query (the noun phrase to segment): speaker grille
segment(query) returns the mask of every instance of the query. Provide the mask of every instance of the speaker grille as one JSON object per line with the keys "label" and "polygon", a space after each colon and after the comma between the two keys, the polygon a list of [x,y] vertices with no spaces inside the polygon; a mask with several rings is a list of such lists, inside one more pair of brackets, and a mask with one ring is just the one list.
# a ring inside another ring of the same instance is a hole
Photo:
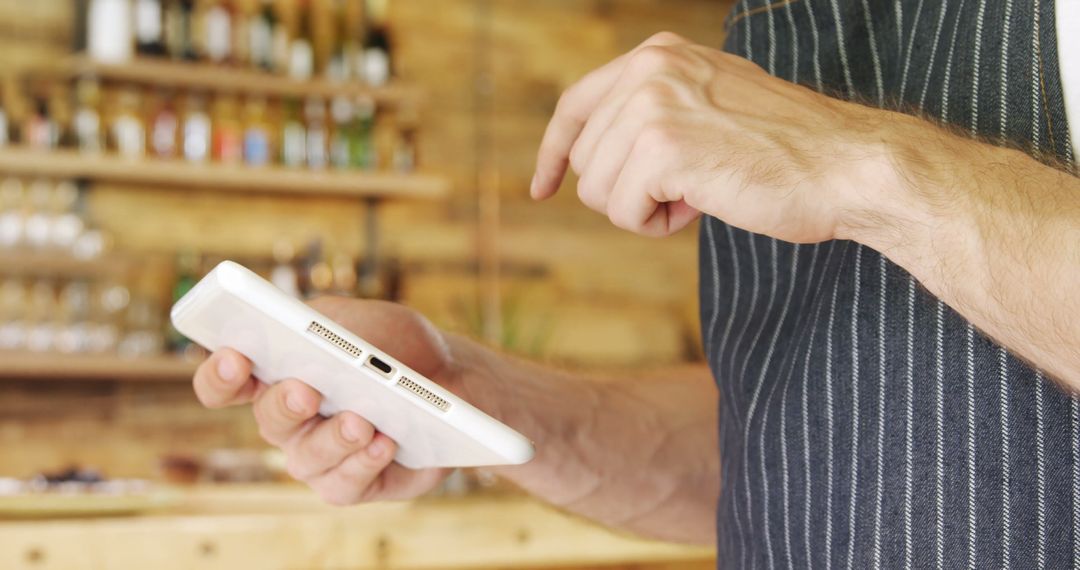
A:
{"label": "speaker grille", "polygon": [[434,406],[442,411],[446,411],[450,408],[450,403],[414,381],[402,375],[398,380],[397,385]]}
{"label": "speaker grille", "polygon": [[316,335],[355,358],[360,358],[362,352],[360,348],[347,341],[325,327],[314,321],[309,326],[307,331]]}

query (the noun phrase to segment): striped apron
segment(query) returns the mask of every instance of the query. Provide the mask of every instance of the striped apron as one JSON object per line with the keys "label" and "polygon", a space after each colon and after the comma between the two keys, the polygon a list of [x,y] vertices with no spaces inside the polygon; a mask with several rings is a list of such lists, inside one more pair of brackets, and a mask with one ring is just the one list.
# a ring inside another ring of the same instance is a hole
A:
{"label": "striped apron", "polygon": [[[706,217],[700,233],[701,317],[706,354],[720,389],[722,491],[718,506],[718,561],[720,568],[1080,568],[1080,403],[983,335],[879,253],[846,240],[798,246],[740,230]],[[773,75],[830,93],[893,108],[915,109],[983,137],[1031,149],[1031,153],[1072,162],[1057,61],[1053,0],[741,0],[729,17],[726,50],[750,59]]]}

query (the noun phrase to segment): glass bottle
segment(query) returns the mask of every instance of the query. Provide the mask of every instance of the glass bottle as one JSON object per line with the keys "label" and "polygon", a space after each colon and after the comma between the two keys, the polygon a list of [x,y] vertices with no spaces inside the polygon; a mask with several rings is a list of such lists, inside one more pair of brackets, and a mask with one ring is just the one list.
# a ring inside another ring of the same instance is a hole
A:
{"label": "glass bottle", "polygon": [[[176,302],[190,291],[197,282],[200,263],[200,255],[192,250],[186,250],[178,253],[176,264],[176,279],[172,288],[172,303]],[[186,347],[192,342],[170,325],[167,334],[167,345],[170,350],[179,353],[183,352]]]}
{"label": "glass bottle", "polygon": [[54,188],[52,182],[46,179],[36,179],[28,185],[27,201],[29,211],[24,224],[24,243],[32,249],[43,250],[51,245],[51,232],[54,216],[51,208]]}
{"label": "glass bottle", "polygon": [[299,103],[293,99],[285,100],[281,136],[281,163],[288,167],[300,167],[307,164],[307,134],[301,116]]}
{"label": "glass bottle", "polygon": [[163,29],[164,13],[162,0],[135,0],[134,11],[135,48],[138,55],[143,56],[159,56],[165,54],[164,30]]}
{"label": "glass bottle", "polygon": [[35,352],[46,352],[53,349],[56,335],[57,298],[54,283],[47,279],[39,279],[32,284],[28,301],[27,314],[28,325],[26,339],[26,349]]}
{"label": "glass bottle", "polygon": [[261,5],[251,13],[247,27],[249,59],[253,66],[269,71],[274,69],[274,54],[273,49],[274,35],[278,26],[276,15],[273,6],[272,0],[261,0]]}
{"label": "glass bottle", "polygon": [[248,28],[250,21],[248,15],[249,3],[241,0],[226,0],[230,11],[232,28],[230,33],[231,47],[231,63],[241,67],[250,65],[251,57],[248,40],[249,36]]}
{"label": "glass bottle", "polygon": [[364,169],[372,169],[376,167],[378,158],[375,144],[374,131],[376,112],[375,101],[369,97],[361,97],[357,100],[355,116],[351,130],[351,144],[350,165],[355,168]]}
{"label": "glass bottle", "polygon": [[330,141],[330,157],[331,163],[335,168],[344,169],[350,167],[350,153],[353,140],[354,122],[355,112],[354,107],[347,97],[339,96],[332,99],[331,104],[331,115],[333,122],[333,131]]}
{"label": "glass bottle", "polygon": [[179,127],[179,118],[174,105],[174,94],[165,92],[159,95],[154,115],[151,119],[151,134],[150,139],[152,152],[155,157],[168,159],[177,156],[177,143]]}
{"label": "glass bottle", "polygon": [[165,32],[166,48],[170,56],[174,59],[193,60],[197,58],[194,35],[195,21],[195,0],[171,0],[166,8]]}
{"label": "glass bottle", "polygon": [[[291,40],[290,30],[280,17],[275,17],[272,29],[271,53],[272,67],[275,72],[283,74],[287,74],[289,69],[289,64]],[[264,8],[276,15],[272,0]]]}
{"label": "glass bottle", "polygon": [[228,5],[222,0],[216,0],[205,10],[203,30],[204,36],[203,43],[207,58],[213,63],[221,64],[229,61],[231,56],[232,40],[232,15]]}
{"label": "glass bottle", "polygon": [[130,0],[90,0],[87,21],[88,30],[87,35],[88,52],[91,58],[97,61],[111,63],[122,63],[131,59],[133,42]]}
{"label": "glass bottle", "polygon": [[77,107],[74,119],[74,128],[78,147],[81,152],[93,154],[100,153],[104,147],[101,125],[101,118],[99,110],[101,100],[99,83],[95,78],[89,77],[79,79],[76,89]]}
{"label": "glass bottle", "polygon": [[129,158],[142,158],[145,154],[146,131],[139,111],[140,101],[139,94],[133,89],[127,89],[120,93],[117,112],[112,120],[111,131],[113,146],[119,155]]}
{"label": "glass bottle", "polygon": [[243,158],[243,128],[237,117],[237,106],[235,97],[230,95],[221,95],[215,102],[212,113],[212,155],[214,159],[222,163],[235,164],[241,162]]}
{"label": "glass bottle", "polygon": [[24,244],[24,231],[27,214],[25,190],[23,183],[19,178],[9,177],[0,182],[0,250],[16,249]]}
{"label": "glass bottle", "polygon": [[27,118],[23,126],[22,131],[24,142],[32,148],[45,149],[55,148],[58,137],[58,127],[49,114],[48,104],[46,98],[39,98],[35,101],[34,110]]}
{"label": "glass bottle", "polygon": [[308,167],[316,170],[325,168],[327,164],[327,132],[325,116],[326,112],[324,100],[317,97],[310,97],[305,106],[305,115],[307,139],[306,149]]}
{"label": "glass bottle", "polygon": [[314,70],[314,54],[311,36],[311,3],[302,0],[298,6],[300,13],[299,27],[296,35],[290,44],[289,53],[289,75],[293,78],[299,80],[305,80],[312,77]]}
{"label": "glass bottle", "polygon": [[53,196],[53,209],[55,213],[51,226],[51,234],[50,239],[53,246],[69,254],[75,243],[85,228],[84,211],[85,203],[84,192],[79,189],[73,181],[61,181],[56,185]]}
{"label": "glass bottle", "polygon": [[285,238],[280,238],[273,244],[273,256],[275,264],[270,276],[271,282],[285,293],[295,298],[301,298],[301,293],[299,287],[298,273],[294,265],[295,255],[295,247],[291,241]]}
{"label": "glass bottle", "polygon": [[345,0],[335,0],[334,17],[337,24],[337,32],[334,38],[334,44],[326,70],[326,76],[333,81],[348,81],[350,74],[349,58],[352,51],[351,46],[353,42],[350,31],[347,3]]}
{"label": "glass bottle", "polygon": [[248,100],[246,111],[246,123],[244,133],[243,149],[244,161],[250,166],[263,166],[269,163],[272,155],[271,150],[271,130],[266,115],[266,102],[264,98],[254,97]]}
{"label": "glass bottle", "polygon": [[371,22],[365,38],[361,60],[360,76],[369,84],[373,86],[382,86],[388,82],[392,73],[391,44],[386,21],[386,0],[368,0],[367,4]]}
{"label": "glass bottle", "polygon": [[195,163],[205,162],[210,157],[211,141],[211,122],[206,110],[204,96],[197,94],[193,94],[188,96],[183,122],[182,133],[183,143],[183,152],[185,160]]}
{"label": "glass bottle", "polygon": [[9,139],[9,133],[10,129],[7,111],[2,98],[0,98],[0,147],[8,145]]}

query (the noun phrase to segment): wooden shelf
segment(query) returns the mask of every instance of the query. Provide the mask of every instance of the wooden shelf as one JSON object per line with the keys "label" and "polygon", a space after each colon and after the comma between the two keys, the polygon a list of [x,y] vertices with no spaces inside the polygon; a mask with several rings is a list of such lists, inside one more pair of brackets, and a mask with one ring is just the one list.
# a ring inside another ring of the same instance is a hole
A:
{"label": "wooden shelf", "polygon": [[0,351],[0,379],[13,380],[108,380],[165,382],[176,381],[190,381],[198,363],[171,356],[164,356],[145,358],[124,358],[114,355],[71,355],[51,353],[33,353],[18,351]]}
{"label": "wooden shelf", "polygon": [[9,251],[0,251],[0,275],[11,275],[47,277],[81,278],[123,274],[135,267],[135,260],[113,255],[85,260],[75,258],[62,252],[38,251],[27,251],[23,250]]}
{"label": "wooden shelf", "polygon": [[199,62],[180,62],[167,59],[140,58],[121,64],[109,64],[97,62],[85,56],[74,56],[49,65],[29,70],[30,74],[62,75],[69,77],[92,75],[103,80],[193,91],[260,95],[270,97],[291,97],[302,98],[310,96],[330,97],[339,96],[369,96],[379,105],[393,106],[416,103],[419,99],[418,90],[399,82],[392,82],[382,87],[374,87],[355,81],[340,82],[318,77],[307,80],[293,79],[287,76],[243,68],[237,68]]}
{"label": "wooden shelf", "polygon": [[461,568],[565,567],[660,564],[700,562],[702,567],[714,567],[715,550],[651,541],[608,530],[525,497],[474,497],[365,504],[347,508],[324,506],[311,491],[296,486],[206,487],[178,491],[182,513],[159,512],[148,516],[31,521],[0,521],[0,568],[29,568],[27,560],[46,559],[49,567],[76,570],[98,568],[153,568],[163,570],[194,568],[235,569],[332,568],[426,570]]}
{"label": "wooden shelf", "polygon": [[447,193],[449,185],[446,179],[434,175],[381,172],[292,169],[278,166],[256,167],[212,163],[194,164],[178,160],[128,159],[112,155],[89,155],[68,149],[40,150],[17,147],[0,148],[0,172],[11,174],[97,180],[150,186],[255,193],[380,198],[439,198]]}

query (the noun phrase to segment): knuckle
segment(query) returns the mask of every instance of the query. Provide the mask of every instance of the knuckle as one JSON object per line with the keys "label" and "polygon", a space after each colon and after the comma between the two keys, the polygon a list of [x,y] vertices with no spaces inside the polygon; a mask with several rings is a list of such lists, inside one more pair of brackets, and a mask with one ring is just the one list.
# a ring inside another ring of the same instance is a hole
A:
{"label": "knuckle", "polygon": [[286,465],[286,473],[294,479],[302,481],[309,476],[308,470],[304,464],[298,460],[294,453],[287,456]]}
{"label": "knuckle", "polygon": [[655,33],[648,38],[645,43],[648,44],[664,44],[677,43],[685,41],[683,37],[671,31],[664,30]]}
{"label": "knuckle", "polygon": [[609,221],[618,228],[630,231],[637,231],[640,225],[633,218],[630,212],[625,209],[616,207],[609,209],[608,214]]}
{"label": "knuckle", "polygon": [[664,46],[656,45],[647,45],[639,49],[630,59],[630,64],[640,71],[658,71],[669,66],[673,59],[673,55],[670,49]]}
{"label": "knuckle", "polygon": [[603,205],[603,200],[600,192],[596,184],[592,182],[591,177],[586,176],[579,179],[577,190],[579,200],[588,207],[592,209],[602,209]]}
{"label": "knuckle", "polygon": [[671,98],[671,89],[655,80],[642,86],[632,97],[630,102],[633,106],[633,110],[638,114],[645,113],[655,113],[657,109],[666,106]]}

